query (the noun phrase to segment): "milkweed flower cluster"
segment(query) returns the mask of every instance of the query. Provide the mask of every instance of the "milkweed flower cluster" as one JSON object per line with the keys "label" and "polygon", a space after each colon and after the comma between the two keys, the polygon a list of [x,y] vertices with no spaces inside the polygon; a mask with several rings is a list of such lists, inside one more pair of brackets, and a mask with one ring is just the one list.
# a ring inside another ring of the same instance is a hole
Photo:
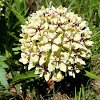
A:
{"label": "milkweed flower cluster", "polygon": [[5,0],[1,0],[0,3],[0,16],[4,16],[5,15],[1,12],[3,9],[3,7],[4,5],[2,1],[3,1]]}
{"label": "milkweed flower cluster", "polygon": [[22,45],[21,48],[22,53],[21,54],[21,58],[18,60],[24,64],[28,64],[28,70],[32,69],[33,67],[35,70],[35,74],[39,74],[41,78],[43,75],[45,79],[47,82],[50,78],[51,79],[57,82],[61,81],[67,75],[75,77],[75,73],[79,73],[81,69],[83,69],[86,64],[84,60],[82,59],[89,59],[91,55],[91,52],[90,47],[92,46],[93,42],[88,40],[90,38],[92,33],[89,28],[89,27],[86,26],[86,21],[83,21],[81,17],[77,17],[79,16],[73,12],[69,11],[66,10],[68,9],[61,6],[60,6],[57,8],[53,7],[49,8],[42,7],[41,10],[37,11],[35,12],[37,13],[32,13],[28,18],[28,20],[25,25],[22,25],[22,34],[19,35],[23,38],[21,38],[20,41]]}

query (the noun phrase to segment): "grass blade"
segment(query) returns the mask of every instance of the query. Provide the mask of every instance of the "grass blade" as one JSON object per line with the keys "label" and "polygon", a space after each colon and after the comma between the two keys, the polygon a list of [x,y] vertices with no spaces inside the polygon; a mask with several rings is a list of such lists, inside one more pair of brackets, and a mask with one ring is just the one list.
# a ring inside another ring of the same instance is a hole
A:
{"label": "grass blade", "polygon": [[21,23],[24,24],[26,23],[26,19],[18,12],[15,10],[14,6],[12,6],[4,2],[3,2],[8,8],[9,6],[9,8],[13,13],[16,17],[17,18],[18,18]]}
{"label": "grass blade", "polygon": [[100,37],[100,31],[98,32],[91,37],[90,40],[93,40],[99,37]]}
{"label": "grass blade", "polygon": [[77,98],[76,87],[75,88],[75,100],[77,100]]}
{"label": "grass blade", "polygon": [[93,79],[100,81],[100,77],[96,76],[96,75],[89,72],[85,70],[85,74],[84,75]]}
{"label": "grass blade", "polygon": [[14,14],[19,20],[22,24],[25,24],[26,23],[26,19],[22,16],[21,17],[20,13],[19,13],[14,9],[15,8],[11,6],[10,8],[11,10]]}
{"label": "grass blade", "polygon": [[82,83],[82,85],[82,100],[86,100],[85,99],[84,87]]}
{"label": "grass blade", "polygon": [[68,7],[67,11],[69,11],[72,5],[75,0],[73,0]]}
{"label": "grass blade", "polygon": [[81,100],[81,88],[80,88],[78,100]]}
{"label": "grass blade", "polygon": [[98,54],[93,56],[92,55],[91,60],[97,60],[100,56],[100,54]]}
{"label": "grass blade", "polygon": [[66,97],[69,99],[67,100],[71,100],[69,96],[66,94]]}

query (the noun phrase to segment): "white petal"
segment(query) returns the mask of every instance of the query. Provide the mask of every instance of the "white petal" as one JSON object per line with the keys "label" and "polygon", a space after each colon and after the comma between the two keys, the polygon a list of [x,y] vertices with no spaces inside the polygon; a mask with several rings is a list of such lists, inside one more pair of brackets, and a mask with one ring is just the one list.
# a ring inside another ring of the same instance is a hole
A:
{"label": "white petal", "polygon": [[40,77],[44,72],[44,70],[40,67],[36,67],[35,70],[34,74],[41,74]]}
{"label": "white petal", "polygon": [[61,24],[62,23],[66,22],[66,17],[64,15],[60,17]]}
{"label": "white petal", "polygon": [[55,35],[54,32],[55,31],[49,30],[47,34],[48,34],[49,38],[54,38]]}
{"label": "white petal", "polygon": [[57,46],[58,45],[52,44],[52,51],[54,52],[56,52],[61,48]]}
{"label": "white petal", "polygon": [[87,40],[85,43],[85,45],[90,46],[94,46],[92,44],[95,42]]}
{"label": "white petal", "polygon": [[59,65],[60,70],[64,72],[66,72],[66,65],[64,63],[60,62]]}
{"label": "white petal", "polygon": [[49,25],[50,30],[54,30],[52,31],[56,30],[56,27],[58,26],[54,25]]}
{"label": "white petal", "polygon": [[41,65],[45,63],[46,61],[46,57],[44,56],[42,56],[39,61],[40,66]]}
{"label": "white petal", "polygon": [[30,62],[28,66],[28,70],[29,70],[35,67],[35,64],[32,62]]}
{"label": "white petal", "polygon": [[56,63],[54,62],[50,63],[52,62],[49,62],[48,67],[49,72],[51,72],[55,69],[56,65]]}
{"label": "white petal", "polygon": [[40,43],[42,40],[45,44],[46,41],[47,44],[48,40],[47,36],[43,35],[42,38],[41,40],[40,38]]}
{"label": "white petal", "polygon": [[46,44],[42,45],[39,45],[39,47],[41,50],[46,52],[50,50],[51,48],[50,44]]}
{"label": "white petal", "polygon": [[56,31],[56,32],[61,33],[64,31],[59,27],[58,27]]}
{"label": "white petal", "polygon": [[77,60],[75,61],[83,65],[86,65],[85,61],[84,61],[80,58],[74,59]]}
{"label": "white petal", "polygon": [[75,63],[73,58],[70,57],[68,61],[72,64],[74,64]]}
{"label": "white petal", "polygon": [[54,43],[59,44],[62,42],[62,38],[63,34],[61,34],[56,38],[54,39]]}
{"label": "white petal", "polygon": [[51,75],[48,71],[47,73],[44,74],[44,77],[47,82],[50,78],[51,76]]}
{"label": "white petal", "polygon": [[32,54],[30,60],[30,61],[34,62],[38,62],[39,58],[39,56],[34,54]]}
{"label": "white petal", "polygon": [[84,27],[86,27],[86,21],[83,21],[78,25],[83,28]]}
{"label": "white petal", "polygon": [[28,63],[28,59],[24,57],[23,57],[18,60],[24,64],[27,64]]}
{"label": "white petal", "polygon": [[69,53],[65,52],[61,52],[61,60],[68,60],[69,58]]}
{"label": "white petal", "polygon": [[73,76],[73,72],[72,71],[68,71],[69,75],[69,76]]}
{"label": "white petal", "polygon": [[57,74],[52,76],[52,79],[57,82],[61,81],[64,77],[60,71],[57,73]]}
{"label": "white petal", "polygon": [[75,43],[72,43],[72,46],[74,49],[83,48],[83,46],[81,44],[77,43],[73,42]]}
{"label": "white petal", "polygon": [[79,41],[81,39],[81,35],[79,34],[75,34],[74,36],[74,40],[77,41]]}

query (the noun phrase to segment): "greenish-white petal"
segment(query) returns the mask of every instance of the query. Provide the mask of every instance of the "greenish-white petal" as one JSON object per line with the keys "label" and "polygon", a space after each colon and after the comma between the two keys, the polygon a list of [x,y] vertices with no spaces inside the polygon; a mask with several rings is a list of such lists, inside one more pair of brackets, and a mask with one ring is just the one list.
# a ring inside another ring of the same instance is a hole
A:
{"label": "greenish-white petal", "polygon": [[48,68],[49,72],[51,72],[55,69],[56,65],[56,62],[49,62],[48,64]]}
{"label": "greenish-white petal", "polygon": [[29,70],[35,67],[35,66],[34,62],[30,62],[28,66],[28,70]]}
{"label": "greenish-white petal", "polygon": [[66,66],[63,62],[59,62],[59,69],[64,72],[66,72]]}

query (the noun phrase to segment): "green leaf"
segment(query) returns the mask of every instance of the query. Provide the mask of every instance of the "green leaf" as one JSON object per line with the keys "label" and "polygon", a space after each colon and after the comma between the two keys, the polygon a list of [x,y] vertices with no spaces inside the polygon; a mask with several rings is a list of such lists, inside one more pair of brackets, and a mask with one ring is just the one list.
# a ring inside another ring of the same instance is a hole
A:
{"label": "green leaf", "polygon": [[90,40],[93,40],[99,37],[100,37],[100,31],[98,32],[91,37]]}
{"label": "green leaf", "polygon": [[95,73],[100,72],[100,69],[95,69],[97,70],[93,70],[90,72]]}
{"label": "green leaf", "polygon": [[78,95],[78,100],[81,100],[81,88],[80,86],[79,97]]}
{"label": "green leaf", "polygon": [[85,74],[84,75],[93,79],[100,81],[100,77],[96,76],[96,75],[89,72],[85,70]]}
{"label": "green leaf", "polygon": [[28,72],[21,74],[13,78],[13,82],[14,82],[22,80],[33,77],[37,79],[40,78],[39,75],[34,74],[34,71],[28,71]]}
{"label": "green leaf", "polygon": [[13,51],[16,51],[21,50],[21,47],[15,47],[17,48],[12,48]]}
{"label": "green leaf", "polygon": [[100,2],[99,4],[98,15],[100,19]]}
{"label": "green leaf", "polygon": [[19,13],[15,10],[13,6],[10,7],[11,10],[14,14],[19,20],[22,24],[25,24],[26,23],[26,19],[22,16],[19,14],[21,13]]}
{"label": "green leaf", "polygon": [[82,87],[82,100],[85,100],[85,93],[83,84],[81,85]]}
{"label": "green leaf", "polygon": [[15,39],[18,41],[19,41],[19,38],[15,35],[13,34],[15,33],[13,33],[8,34],[10,35]]}
{"label": "green leaf", "polygon": [[1,67],[4,68],[8,68],[9,66],[4,62],[0,62]]}
{"label": "green leaf", "polygon": [[0,56],[0,61],[2,61],[7,60],[6,56]]}
{"label": "green leaf", "polygon": [[94,31],[99,31],[100,29],[100,27],[97,27],[92,30]]}
{"label": "green leaf", "polygon": [[[20,13],[21,13],[23,9],[21,9],[21,5],[23,1],[24,0],[15,0],[16,8],[16,10]],[[23,7],[23,6],[22,5],[22,7]]]}
{"label": "green leaf", "polygon": [[93,56],[92,55],[91,60],[97,60],[100,56],[100,54],[98,54]]}
{"label": "green leaf", "polygon": [[0,56],[0,66],[3,68],[8,68],[9,67],[4,61],[8,59],[4,56]]}
{"label": "green leaf", "polygon": [[75,100],[77,100],[77,98],[76,87],[75,88]]}
{"label": "green leaf", "polygon": [[17,11],[15,10],[14,6],[12,6],[8,4],[4,3],[5,5],[9,7],[9,8],[13,13],[16,17],[17,18],[18,18],[21,23],[24,24],[26,23],[26,19]]}
{"label": "green leaf", "polygon": [[72,0],[72,1],[68,7],[67,11],[69,11],[75,0]]}
{"label": "green leaf", "polygon": [[7,89],[9,88],[8,81],[6,79],[6,73],[5,68],[4,70],[1,66],[0,69],[0,81],[3,86]]}
{"label": "green leaf", "polygon": [[19,54],[21,52],[14,52],[15,55]]}

